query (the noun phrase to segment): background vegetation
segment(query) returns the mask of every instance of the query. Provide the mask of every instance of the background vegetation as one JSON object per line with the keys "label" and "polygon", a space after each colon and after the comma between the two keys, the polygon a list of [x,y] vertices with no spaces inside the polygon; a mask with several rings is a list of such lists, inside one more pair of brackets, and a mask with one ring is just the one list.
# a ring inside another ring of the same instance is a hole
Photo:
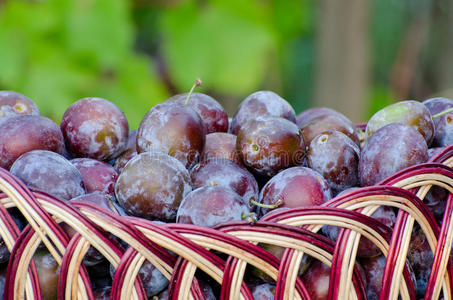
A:
{"label": "background vegetation", "polygon": [[453,85],[453,6],[450,0],[248,0],[171,0],[0,0],[0,89],[15,90],[26,95],[38,103],[43,114],[59,122],[64,111],[71,103],[82,97],[93,96],[103,97],[114,102],[124,110],[133,128],[137,127],[141,118],[149,108],[173,94],[187,91],[197,76],[203,79],[203,87],[199,90],[213,96],[225,106],[230,115],[234,114],[237,103],[254,91],[262,89],[274,90],[292,103],[297,112],[314,105],[330,106],[343,112],[355,122],[365,120],[373,111],[393,101],[408,99],[423,100],[434,95],[448,96]]}

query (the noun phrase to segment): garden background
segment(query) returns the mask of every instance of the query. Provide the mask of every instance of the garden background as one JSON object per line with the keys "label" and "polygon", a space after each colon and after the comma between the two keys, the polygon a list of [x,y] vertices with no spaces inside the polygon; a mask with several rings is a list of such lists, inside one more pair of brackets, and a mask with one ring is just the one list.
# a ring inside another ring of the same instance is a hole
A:
{"label": "garden background", "polygon": [[188,91],[197,77],[202,78],[203,86],[197,91],[209,94],[223,104],[231,117],[234,113],[238,103],[251,93],[262,89],[275,91],[290,102],[297,113],[311,106],[327,106],[337,109],[356,122],[364,121],[379,108],[396,101],[407,99],[423,100],[435,96],[453,97],[453,4],[451,0],[201,0],[0,0],[0,89],[21,92],[36,102],[43,114],[59,122],[64,111],[71,103],[83,97],[92,96],[103,97],[115,103],[126,113],[132,128],[136,128],[148,109],[171,95]]}

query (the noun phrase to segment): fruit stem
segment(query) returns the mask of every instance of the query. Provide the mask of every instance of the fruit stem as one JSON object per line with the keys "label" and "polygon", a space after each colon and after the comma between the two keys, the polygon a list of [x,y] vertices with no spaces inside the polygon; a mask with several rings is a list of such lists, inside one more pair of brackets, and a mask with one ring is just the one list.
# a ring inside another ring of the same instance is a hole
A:
{"label": "fruit stem", "polygon": [[187,105],[194,90],[197,86],[201,86],[202,84],[202,82],[200,78],[197,78],[194,84],[189,92],[184,105]]}
{"label": "fruit stem", "polygon": [[448,113],[453,112],[453,108],[448,108],[450,109],[447,109],[436,114],[432,116],[432,119],[434,119],[442,116]]}
{"label": "fruit stem", "polygon": [[252,212],[251,213],[243,214],[241,216],[242,220],[244,220],[251,224],[253,224],[257,222],[257,214]]}
{"label": "fruit stem", "polygon": [[278,207],[283,204],[283,202],[280,198],[275,204],[264,204],[254,201],[256,200],[251,200],[250,203],[261,208],[274,209]]}

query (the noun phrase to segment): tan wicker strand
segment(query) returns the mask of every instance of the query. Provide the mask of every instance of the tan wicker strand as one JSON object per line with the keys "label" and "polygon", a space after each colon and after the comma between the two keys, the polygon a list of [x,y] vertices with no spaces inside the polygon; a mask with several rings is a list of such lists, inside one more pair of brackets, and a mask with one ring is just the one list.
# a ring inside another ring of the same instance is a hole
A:
{"label": "tan wicker strand", "polygon": [[247,262],[243,261],[244,260],[239,260],[234,272],[234,274],[232,278],[232,284],[230,290],[231,290],[230,295],[230,300],[234,300],[239,298],[240,292],[247,265]]}
{"label": "tan wicker strand", "polygon": [[[247,232],[247,235],[241,235],[239,230],[238,232],[234,231],[229,233],[246,240],[254,242],[255,241],[259,241],[263,243],[267,243],[289,248],[300,250],[301,254],[306,253],[314,257],[320,259],[324,263],[331,267],[331,262],[332,256],[326,252],[324,256],[319,256],[320,252],[325,252],[321,249],[320,249],[309,243],[288,238],[287,237],[277,236],[270,234],[251,232]],[[191,234],[183,234],[187,237],[193,241],[195,241],[204,247],[212,247],[213,241],[209,244],[206,244],[206,238]],[[357,296],[355,293],[355,290],[351,288],[349,292],[351,298],[356,300]],[[291,270],[292,272],[296,272],[296,275],[299,268],[299,264]],[[299,299],[300,295],[296,295],[290,298],[293,299]],[[294,290],[295,278],[292,286],[289,287]],[[263,270],[262,266],[260,267],[252,263],[254,265],[260,269]],[[304,246],[298,247],[300,245]],[[231,255],[233,254],[227,253]]]}
{"label": "tan wicker strand", "polygon": [[[38,246],[42,242],[38,233],[34,232],[31,238],[29,243],[25,246],[24,252],[30,253],[32,258]],[[88,297],[80,295],[87,295],[86,288],[91,288],[84,285],[79,273],[74,280],[77,280],[78,284],[72,284],[72,290],[77,288],[77,294],[82,300]],[[15,278],[15,284],[19,279],[24,277],[25,273],[23,273],[30,263],[30,260],[28,256],[25,257],[21,256],[20,261],[20,265],[24,265],[24,269],[20,269],[22,271],[17,273],[22,275]],[[83,254],[80,258],[76,256],[72,258],[78,261],[78,263],[75,263],[74,266],[77,266],[77,273],[79,271],[81,260],[79,259],[83,259]],[[20,286],[21,292],[24,288],[22,283],[18,283]],[[75,271],[71,268],[70,270]],[[70,281],[67,282],[70,283]],[[76,275],[71,275],[74,276]]]}
{"label": "tan wicker strand", "polygon": [[[265,244],[269,244],[285,248],[293,249],[311,256],[319,260],[330,267],[332,259],[332,254],[323,250],[312,244],[301,240],[290,238],[285,236],[281,236],[275,235],[271,233],[265,233],[261,232],[259,233],[252,231],[235,231],[228,233],[239,238]],[[197,237],[193,236],[187,236],[190,238],[196,240]]]}
{"label": "tan wicker strand", "polygon": [[[411,202],[404,198],[400,197],[393,196],[393,197],[378,195],[380,196],[376,196],[377,200],[374,200],[373,196],[363,197],[359,199],[354,199],[359,201],[353,201],[351,206],[348,202],[343,205],[337,207],[340,208],[355,210],[366,207],[371,206],[379,205],[388,206],[396,208],[403,210],[413,216],[417,222],[421,227],[427,238],[430,245],[431,249],[435,249],[437,242],[437,238],[434,233],[432,229],[423,216]],[[363,210],[369,216],[370,211]]]}
{"label": "tan wicker strand", "polygon": [[[212,249],[217,250],[245,261],[249,264],[253,265],[263,271],[268,275],[275,280],[277,279],[278,270],[274,268],[265,262],[257,258],[251,254],[247,252],[237,248],[229,244],[210,238],[204,236],[189,234],[181,234],[184,236],[189,238],[190,240],[207,249]],[[218,277],[213,276],[208,268],[208,272],[202,268],[199,261],[193,258],[188,258],[186,253],[179,254],[175,249],[170,249],[174,252],[187,259],[191,264],[194,260],[199,266],[219,283],[221,284],[223,275],[224,274],[214,275]],[[159,236],[155,232],[142,228],[138,227],[146,236],[154,241],[159,244]],[[295,299],[301,299],[299,294]],[[164,244],[168,248],[169,244]]]}
{"label": "tan wicker strand", "polygon": [[450,167],[453,167],[453,157],[451,157],[442,162],[442,164],[444,164]]}
{"label": "tan wicker strand", "polygon": [[[364,206],[368,202],[383,205],[392,206],[405,211],[409,213],[413,217],[417,220],[417,222],[421,227],[426,237],[432,251],[434,251],[436,247],[437,243],[437,238],[431,228],[427,222],[424,218],[422,214],[418,213],[414,206],[411,202],[404,198],[398,197],[391,197],[379,195],[374,196],[369,196],[358,199],[352,200],[353,205],[348,206],[347,205],[337,206],[342,208],[355,210],[360,208]],[[449,282],[445,274],[442,284],[444,290],[447,291],[451,289]],[[369,200],[374,198],[385,199],[387,201],[377,200],[379,201]],[[445,299],[451,299],[450,294],[446,293]],[[390,198],[396,202],[389,202],[388,200]],[[404,205],[397,204],[402,202]],[[361,199],[361,202],[356,201]],[[409,207],[414,209],[408,209]],[[369,215],[369,212],[365,214]]]}
{"label": "tan wicker strand", "polygon": [[[438,276],[438,278],[447,277],[446,273],[448,260],[450,257],[451,247],[446,246],[448,247],[444,248],[447,250],[443,252],[443,253],[440,260],[441,262],[440,269],[442,273],[443,270],[443,276]],[[452,245],[453,241],[453,223],[450,217],[449,223],[449,227],[447,233],[447,237],[445,243],[445,245]],[[441,284],[440,280],[436,280],[435,285],[434,293],[433,294],[433,298],[438,299],[440,295],[441,289]],[[451,293],[447,293],[449,298],[451,295]],[[444,282],[446,281],[448,280],[444,280]]]}
{"label": "tan wicker strand", "polygon": [[[120,259],[111,249],[98,238],[96,234],[87,229],[78,219],[67,213],[63,210],[49,202],[38,198],[39,203],[43,206],[44,209],[52,215],[57,223],[61,222],[64,218],[66,224],[67,224],[76,230],[80,235],[81,233],[83,239],[88,241],[90,246],[91,245],[103,254],[115,268],[118,266]],[[137,291],[135,290],[130,294],[133,299],[138,299]],[[100,216],[96,217],[100,219]]]}
{"label": "tan wicker strand", "polygon": [[[170,280],[173,270],[173,268],[162,261],[153,253],[147,249],[142,246],[139,242],[134,239],[129,235],[122,230],[111,223],[100,215],[88,209],[82,208],[80,210],[88,219],[93,221],[97,226],[119,238],[135,249],[139,252],[159,270],[166,278]],[[114,263],[114,268],[116,269],[118,265],[119,259],[110,263]],[[96,243],[96,239],[94,242]]]}
{"label": "tan wicker strand", "polygon": [[83,300],[89,298],[87,294],[80,294],[80,288],[78,282],[78,277],[80,270],[81,265],[85,254],[88,250],[90,246],[89,242],[82,238],[78,244],[71,260],[69,268],[70,272],[68,274],[67,283],[65,291],[65,300],[74,299],[78,299]]}
{"label": "tan wicker strand", "polygon": [[[300,266],[302,257],[305,252],[309,255],[317,259],[330,266],[331,264],[332,255],[317,247],[310,243],[300,240],[296,240],[288,237],[275,235],[271,233],[266,233],[242,230],[244,231],[233,231],[228,233],[232,235],[255,244],[262,243],[269,244],[286,248],[298,250],[297,251],[301,259],[292,261],[295,265]],[[290,297],[287,299],[295,299],[294,289],[296,278],[291,272],[286,280],[285,289],[286,290],[285,297]],[[187,236],[194,240],[198,237],[195,236]],[[300,269],[297,266],[297,271]],[[246,263],[242,261],[240,262],[246,264]]]}
{"label": "tan wicker strand", "polygon": [[400,187],[406,189],[410,189],[427,185],[434,184],[439,185],[447,189],[451,193],[453,193],[452,179],[449,177],[441,174],[433,173],[428,173],[424,174],[417,175],[403,179],[392,186]]}
{"label": "tan wicker strand", "polygon": [[[431,233],[426,236],[430,236],[432,241],[431,248],[435,250],[435,245],[437,245],[437,239],[429,226],[423,216],[423,215],[416,213],[416,210],[408,210],[406,207],[398,205],[391,205],[397,207],[402,210],[404,210],[410,214],[409,221],[412,222],[409,228],[406,225],[405,230],[406,235],[403,235],[403,247],[399,254],[402,257],[406,257],[412,231],[413,223],[413,216],[417,215],[419,223],[426,234],[427,230]],[[398,295],[396,293],[399,289],[398,287],[401,281],[402,275],[402,271],[404,267],[404,260],[399,260],[399,263],[395,266],[396,272],[394,272],[394,277],[392,281],[393,288],[391,288],[392,294],[390,299],[396,299]],[[448,281],[446,277],[443,284],[447,284],[444,288],[448,288]],[[370,215],[370,211],[363,211],[365,214]],[[410,205],[412,203],[409,201],[404,201],[405,203]],[[401,198],[397,197],[400,199],[405,199]]]}
{"label": "tan wicker strand", "polygon": [[293,218],[289,218],[284,220],[279,221],[279,223],[295,226],[307,226],[307,229],[316,232],[323,226],[328,225],[347,228],[357,232],[369,239],[382,251],[385,256],[388,252],[388,244],[385,239],[380,236],[377,232],[361,223],[351,219],[336,216],[322,215],[317,215],[315,216],[302,216]]}
{"label": "tan wicker strand", "polygon": [[65,248],[63,245],[51,229],[41,218],[25,200],[18,191],[13,188],[9,183],[2,178],[0,178],[0,191],[2,191],[15,203],[17,207],[28,221],[31,227],[39,234],[42,241],[45,245],[58,264],[61,264],[61,253],[64,253]]}
{"label": "tan wicker strand", "polygon": [[[15,241],[13,237],[3,222],[0,222],[0,235],[5,243],[10,253],[14,247]],[[27,275],[24,277],[26,278],[25,283],[25,294],[27,297],[27,299],[32,299],[33,289],[33,288],[30,276],[28,271],[27,270]]]}
{"label": "tan wicker strand", "polygon": [[[134,295],[134,292],[136,292],[134,284],[136,278],[140,269],[140,268],[145,260],[146,259],[142,256],[140,255],[136,255],[132,261],[131,265],[126,272],[126,276],[124,281],[126,285],[121,289],[121,299],[126,299],[130,298],[130,295]],[[138,297],[135,293],[134,299],[138,299]]]}
{"label": "tan wicker strand", "polygon": [[[58,207],[47,201],[38,198],[40,205],[48,212],[52,215],[56,222],[62,222],[62,219],[68,225],[75,230],[85,239],[93,246],[116,268],[118,263],[120,259],[116,253],[112,251],[108,245],[102,242],[96,234],[89,230],[84,225],[79,219],[74,217],[70,214]],[[98,215],[97,218],[101,218]]]}
{"label": "tan wicker strand", "polygon": [[278,270],[270,265],[266,262],[262,260],[257,258],[253,255],[248,252],[233,246],[227,243],[211,238],[204,236],[200,236],[192,234],[182,234],[186,237],[203,247],[223,252],[224,253],[235,257],[245,261],[250,264],[264,271],[268,275],[272,277],[275,281],[277,278]]}
{"label": "tan wicker strand", "polygon": [[[408,189],[432,185],[436,185],[442,187],[446,189],[451,193],[453,193],[453,179],[449,177],[438,174],[433,173],[431,174],[426,174],[413,176],[399,182],[397,185],[403,188]],[[453,292],[450,285],[448,280],[446,280],[446,270],[447,262],[446,257],[449,257],[451,247],[447,247],[447,249],[444,254],[444,261],[442,261],[442,267],[440,270],[441,274],[436,277],[435,287],[433,295],[433,298],[437,299],[440,295],[441,291],[441,285],[444,285],[446,289],[444,294],[451,295]],[[419,197],[423,197],[426,195],[426,191],[422,188],[422,189],[418,191],[416,195]],[[453,227],[449,226],[447,233],[447,237],[450,237],[450,246],[451,244],[451,238]],[[434,249],[432,249],[432,250],[434,254]],[[443,281],[443,284],[440,283]]]}
{"label": "tan wicker strand", "polygon": [[[62,210],[52,205],[48,202],[44,200],[38,198],[38,201],[48,213],[53,214],[51,213],[59,214],[61,217],[55,217],[54,215],[54,219],[58,224],[64,217],[68,221],[72,219],[70,216],[62,214]],[[0,199],[4,205],[9,208],[16,207],[15,204],[16,204],[11,197],[7,197],[7,198]],[[99,246],[99,239],[92,235],[90,239],[94,244],[98,244],[98,249],[110,249],[106,246],[102,247]],[[76,220],[76,224],[71,226],[72,228],[79,229],[84,229],[84,228],[79,221],[80,220]],[[104,256],[110,258],[112,251],[106,250]],[[41,235],[36,230],[34,235],[39,235],[39,241],[43,241],[41,239]],[[91,235],[81,230],[87,237]],[[81,278],[79,276],[78,279],[82,284]],[[61,265],[61,259],[59,263],[57,260],[57,264]],[[76,287],[85,288],[78,285]],[[82,291],[78,291],[79,295]],[[83,293],[86,295],[86,291],[84,291]],[[31,287],[26,289],[30,290]],[[119,258],[116,259],[119,261]]]}
{"label": "tan wicker strand", "polygon": [[[308,229],[314,224],[325,226],[323,225],[331,225],[343,227],[351,229],[369,238],[373,243],[377,245],[386,257],[388,253],[388,245],[385,241],[385,244],[381,244],[376,240],[372,234],[371,235],[365,231],[360,227],[362,224],[357,222],[353,222],[357,227],[347,225],[347,221],[343,222],[331,222],[332,216],[317,216],[316,220],[311,219],[311,221],[304,220],[303,222],[299,217],[294,219],[298,219],[298,222],[294,222],[287,223],[288,219],[284,220],[286,224],[290,224],[296,226],[309,225]],[[401,293],[402,296],[407,296],[407,298],[409,294],[406,285],[403,279],[401,289],[397,289],[402,292]],[[344,291],[343,293],[343,297],[346,297]],[[332,218],[335,219],[336,217]],[[351,275],[352,277],[352,272]]]}
{"label": "tan wicker strand", "polygon": [[[18,271],[14,283],[14,299],[34,299],[28,269],[31,260],[40,242],[46,245],[59,264],[65,251],[59,243],[58,237],[22,197],[11,185],[0,179],[0,190],[5,191],[9,197],[1,200],[5,207],[17,206],[30,222],[35,231],[19,262]],[[389,246],[386,240],[371,228],[354,220],[332,216],[315,215],[284,219],[278,222],[295,226],[303,226],[315,232],[325,225],[339,226],[352,230],[348,237],[345,254],[341,268],[341,273],[339,299],[358,299],[351,281],[359,242],[362,237],[370,239],[387,257]],[[83,227],[81,222],[63,210],[42,199],[37,199],[46,212],[53,216],[56,222],[63,220],[82,235],[71,258],[65,294],[68,299],[87,299],[87,291],[81,279],[79,271],[84,255],[91,245],[102,252],[116,268],[121,259],[99,239],[97,234]],[[401,236],[401,246],[398,250],[398,257],[406,257],[412,233],[412,229],[415,222],[419,223],[433,252],[437,248],[438,240],[429,224],[420,211],[407,198],[385,195],[374,195],[354,199],[337,207],[353,210],[360,210],[364,214],[370,216],[381,205],[392,206],[409,214]],[[230,234],[253,243],[269,243],[296,250],[289,263],[285,287],[285,299],[301,299],[295,288],[295,282],[302,257],[305,253],[331,265],[332,257],[331,253],[320,253],[319,249],[306,243],[289,238],[244,230],[230,232]],[[136,249],[138,253],[126,271],[124,285],[121,294],[121,299],[129,299],[132,293],[137,298],[134,282],[140,268],[145,260],[151,261],[168,279],[173,274],[173,268],[162,261],[152,252],[124,232],[119,228],[91,210],[83,211],[87,218],[105,230],[119,237]],[[276,280],[279,270],[256,257],[252,253],[213,238],[195,234],[181,234],[193,242],[207,249],[213,249],[239,259],[233,270],[230,299],[242,298],[240,291],[247,265],[254,265]],[[188,264],[181,282],[181,289],[177,299],[189,299],[191,286],[197,269],[201,269],[221,284],[223,272],[207,259],[172,239],[146,228],[138,226],[136,227],[149,239],[187,260]],[[453,192],[453,179],[442,174],[430,173],[407,178],[394,185],[406,189],[418,188],[416,195],[423,200],[432,186],[441,186]],[[437,299],[442,291],[446,300],[451,298],[452,291],[446,267],[451,250],[448,246],[442,255],[439,275],[436,280],[433,298]],[[400,259],[395,263],[389,299],[408,299],[409,293],[402,275],[406,260]],[[446,245],[453,244],[453,225],[451,221],[443,224],[446,230]],[[4,224],[0,224],[0,232],[6,241],[9,234]],[[8,248],[14,246],[14,240],[11,235]]]}
{"label": "tan wicker strand", "polygon": [[[428,180],[409,182],[405,182],[394,186],[400,187],[404,189],[411,190],[411,189],[428,187],[434,185],[440,186],[440,187],[444,188],[451,193],[452,193],[452,187],[447,184],[445,184],[441,181],[438,181],[434,179],[430,179]],[[417,194],[418,197],[422,199],[424,195],[420,194]],[[409,180],[411,178],[409,178],[405,180]]]}
{"label": "tan wicker strand", "polygon": [[423,200],[426,196],[426,195],[432,187],[433,185],[437,185],[437,186],[445,188],[443,183],[441,182],[437,182],[437,184],[432,184],[432,183],[424,185],[420,187],[419,188],[417,192],[417,196],[421,199]]}
{"label": "tan wicker strand", "polygon": [[[191,288],[194,276],[197,269],[196,265],[190,263],[186,269],[185,275],[182,280],[181,284],[180,293],[178,296],[178,300],[182,300],[189,299],[190,293],[190,288]],[[241,298],[236,298],[239,299]]]}
{"label": "tan wicker strand", "polygon": [[284,290],[285,290],[284,296],[283,300],[290,300],[295,298],[295,290],[294,288],[298,274],[303,255],[303,253],[299,251],[296,251],[293,255],[293,259],[291,260],[288,275],[286,279]]}
{"label": "tan wicker strand", "polygon": [[[403,237],[401,243],[401,248],[400,248],[397,256],[399,257],[406,258],[408,252],[410,241],[412,234],[414,222],[415,221],[413,217],[409,216],[404,228]],[[403,271],[406,261],[405,259],[398,259],[396,263],[397,264],[392,267],[396,270],[393,275],[390,293],[390,299],[394,299],[394,300],[398,299],[398,293],[397,293]]]}
{"label": "tan wicker strand", "polygon": [[[251,254],[226,243],[221,242],[217,240],[203,236],[196,236],[200,239],[194,239],[192,234],[182,234],[199,245],[207,249],[212,249],[217,250],[244,260],[260,269],[275,280],[277,278],[278,270],[261,260],[257,260],[256,257]],[[214,279],[220,284],[222,284],[223,272],[216,267],[209,263],[205,264],[201,264],[204,260],[197,253],[189,254],[185,249],[175,242],[164,237],[162,238],[156,233],[145,228],[138,227],[148,238],[178,254],[193,264],[195,264]],[[294,299],[300,299],[300,295],[299,297]]]}
{"label": "tan wicker strand", "polygon": [[191,250],[173,240],[159,234],[153,231],[142,228],[137,228],[148,238],[152,240],[156,243],[160,245],[182,257],[190,262],[196,262],[196,265],[219,283],[222,281],[223,272],[218,268],[210,262],[206,260],[200,255],[198,253]]}
{"label": "tan wicker strand", "polygon": [[[21,279],[27,276],[28,268],[33,257],[35,251],[39,245],[40,239],[35,234],[36,238],[30,240],[27,246],[28,246],[21,255],[21,259],[18,265],[14,280],[14,299],[24,299],[24,286],[25,282]],[[35,295],[33,293],[31,299],[35,299]]]}
{"label": "tan wicker strand", "polygon": [[346,246],[345,257],[343,257],[343,263],[341,267],[342,272],[341,273],[340,283],[339,288],[339,299],[349,299],[348,297],[353,290],[352,281],[353,272],[355,265],[356,258],[358,246],[360,239],[361,235],[355,232],[351,232]]}

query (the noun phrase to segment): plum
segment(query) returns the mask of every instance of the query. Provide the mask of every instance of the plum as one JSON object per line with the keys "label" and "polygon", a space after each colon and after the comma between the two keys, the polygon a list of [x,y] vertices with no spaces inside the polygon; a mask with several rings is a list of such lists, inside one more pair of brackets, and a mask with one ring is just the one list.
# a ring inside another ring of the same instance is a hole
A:
{"label": "plum", "polygon": [[114,194],[114,186],[116,181],[118,177],[118,172],[110,165],[104,162],[95,159],[87,158],[77,158],[70,161],[80,172],[82,176],[83,182],[87,193],[98,191],[106,193],[112,195]]}
{"label": "plum", "polygon": [[407,100],[405,101],[401,101],[387,106],[375,113],[368,121],[365,133],[367,139],[370,137],[381,128],[392,123],[400,123],[415,128],[423,137],[429,146],[434,136],[434,124],[430,112],[427,107],[420,102],[412,100]]}
{"label": "plum", "polygon": [[317,117],[324,115],[339,115],[345,118],[347,117],[345,116],[339,112],[330,108],[324,107],[314,107],[305,110],[298,115],[297,114],[296,120],[296,124],[301,128]]}
{"label": "plum", "polygon": [[[392,229],[396,221],[396,216],[394,211],[391,207],[385,206],[381,206],[370,216],[379,221]],[[380,249],[372,242],[366,238],[362,237],[359,243],[357,254],[358,257],[372,257],[380,255],[381,253]],[[322,227],[322,231],[330,240],[335,241],[337,240],[339,232],[339,227],[329,225]]]}
{"label": "plum", "polygon": [[40,115],[39,109],[33,101],[27,97],[19,93],[12,91],[0,91],[0,119],[7,117],[19,115]]}
{"label": "plum", "polygon": [[367,299],[374,300],[379,299],[379,295],[381,290],[384,271],[386,260],[385,255],[378,255],[380,256],[369,257],[361,259],[360,261],[365,273],[367,281]]}
{"label": "plum", "polygon": [[[272,205],[278,205],[278,202],[282,203],[277,207],[287,207],[291,208],[309,206],[315,206],[320,205],[330,200],[332,196],[330,188],[326,180],[317,172],[309,168],[303,167],[293,167],[282,171],[269,180],[260,192],[259,199],[259,204]],[[260,215],[266,214],[270,208],[260,207],[258,209]]]}
{"label": "plum", "polygon": [[152,264],[148,261],[145,261],[139,270],[138,274],[141,279],[145,289],[148,299],[158,294],[164,290],[168,286],[169,282],[167,278]]}
{"label": "plum", "polygon": [[182,201],[177,213],[177,217],[176,221],[179,223],[193,224],[206,227],[213,227],[219,224],[231,221],[241,221],[244,216],[250,213],[249,207],[248,206],[239,195],[229,188],[218,186],[205,186],[194,190],[187,195]]}
{"label": "plum", "polygon": [[441,225],[445,210],[447,202],[448,190],[436,185],[433,185],[423,199],[423,201],[427,206],[435,218],[439,225]]}
{"label": "plum", "polygon": [[288,102],[275,93],[270,91],[258,91],[250,95],[242,101],[237,111],[232,120],[231,128],[231,132],[237,135],[244,124],[250,120],[262,116],[269,115],[284,118],[294,123],[296,122],[296,118],[294,110]]}
{"label": "plum", "polygon": [[162,153],[144,152],[139,154],[128,162],[118,178],[115,188],[115,194],[118,201],[128,214],[141,217],[169,222],[175,219],[177,209],[181,201],[186,194],[191,191],[190,176],[182,163],[175,158]]}
{"label": "plum", "polygon": [[236,147],[242,161],[249,168],[256,174],[270,177],[275,175],[281,170],[301,164],[305,154],[305,145],[304,140],[296,124],[283,118],[271,116],[264,116],[251,120],[242,126],[238,134]]}
{"label": "plum", "polygon": [[359,161],[359,178],[362,186],[369,186],[377,183],[398,171],[413,165],[426,162],[428,157],[428,148],[426,142],[416,129],[410,126],[399,123],[391,123],[381,128],[368,139],[365,145],[362,149]]}
{"label": "plum", "polygon": [[131,148],[122,153],[115,161],[113,165],[114,169],[120,174],[128,162],[138,154],[135,148]]}
{"label": "plum", "polygon": [[[443,147],[447,146],[453,143],[453,111],[433,119],[435,131],[434,133],[434,137],[432,142],[432,146]],[[428,109],[432,116],[437,114],[449,109],[453,108],[453,100],[446,98],[431,98],[426,100],[422,102]]]}
{"label": "plum", "polygon": [[326,131],[337,131],[341,132],[346,135],[356,144],[360,147],[360,141],[359,137],[358,132],[354,124],[348,119],[342,115],[338,114],[323,114],[313,119],[301,127],[301,131],[305,142],[308,146],[312,140],[320,134]]}
{"label": "plum", "polygon": [[431,267],[434,261],[434,257],[430,247],[427,239],[422,230],[419,226],[415,226],[413,230],[409,247],[407,258],[409,262],[415,276],[416,284],[416,292],[417,298],[423,298],[425,294],[427,287],[429,278],[431,271]]}
{"label": "plum", "polygon": [[309,167],[318,172],[328,181],[334,195],[348,188],[357,186],[359,182],[358,175],[358,167],[360,152],[359,148],[349,137],[342,133],[337,131],[326,131],[314,138],[307,149],[307,161]]}
{"label": "plum", "polygon": [[312,264],[308,269],[302,276],[301,279],[306,287],[309,294],[312,300],[322,300],[327,299],[329,289],[330,273],[331,269],[326,265],[318,260],[314,260]]}
{"label": "plum", "polygon": [[6,280],[6,271],[7,271],[6,267],[0,267],[0,299],[4,299],[4,295]]}
{"label": "plum", "polygon": [[[258,245],[265,250],[273,255],[280,260],[282,259],[286,248],[272,244],[264,243],[259,243]],[[251,274],[253,275],[261,281],[266,283],[273,284],[275,283],[275,280],[273,279],[263,271],[253,266],[251,268]],[[304,253],[298,272],[299,276],[303,274],[309,267],[312,261],[312,257]],[[268,213],[270,214],[275,211],[282,209],[290,209],[288,208],[278,208]]]}
{"label": "plum", "polygon": [[57,294],[58,280],[60,268],[57,262],[47,249],[41,248],[34,253],[33,258],[36,266],[42,298],[48,300],[57,299]]}
{"label": "plum", "polygon": [[96,205],[100,207],[121,216],[125,216],[127,215],[123,208],[119,204],[112,196],[112,195],[97,191],[89,193],[71,199],[70,201],[84,202]]}
{"label": "plum", "polygon": [[275,289],[275,285],[274,285],[267,283],[262,283],[264,284],[259,284],[252,286],[251,291],[254,299],[257,300],[272,300],[274,299]]}
{"label": "plum", "polygon": [[[224,109],[220,103],[210,96],[202,93],[192,93],[188,102],[187,105],[194,109],[201,117],[205,126],[206,130],[206,134],[217,132],[228,132],[228,118],[227,114]],[[186,102],[189,93],[185,93],[183,94],[176,95],[166,100],[169,102],[173,101],[182,106],[184,106]]]}
{"label": "plum", "polygon": [[74,157],[87,157],[102,160],[110,160],[115,158],[125,150],[128,142],[129,130],[129,125],[125,115],[116,105],[105,99],[93,97],[81,99],[70,105],[63,115],[60,127],[63,133],[68,151]]}
{"label": "plum", "polygon": [[241,196],[246,204],[252,207],[252,201],[258,201],[258,185],[253,175],[233,162],[227,159],[208,159],[194,166],[190,172],[192,183],[194,189],[204,186],[223,186],[231,189]]}
{"label": "plum", "polygon": [[49,150],[63,155],[65,152],[65,146],[62,133],[58,125],[53,121],[45,117],[38,115],[25,115],[9,117],[7,122],[0,122],[0,167],[9,169],[13,163],[20,155],[33,150]]}
{"label": "plum", "polygon": [[42,191],[47,193],[62,200],[69,200],[75,197],[85,194],[85,190],[81,173],[77,169],[70,161],[57,153],[45,150],[33,150],[22,155],[17,159],[11,167],[10,172],[21,180],[31,189]]}
{"label": "plum", "polygon": [[94,290],[93,289],[93,294],[94,300],[110,300],[112,286],[106,286],[102,288],[98,288]]}
{"label": "plum", "polygon": [[142,120],[139,126],[137,136],[137,153],[148,152],[158,152],[167,154],[176,158],[187,168],[189,168],[199,161],[205,144],[206,132],[205,126],[200,116],[191,107],[178,104],[174,102],[165,102],[157,105],[149,110]]}
{"label": "plum", "polygon": [[138,130],[136,129],[129,131],[128,140],[125,151],[129,149],[136,149],[136,145],[137,137]]}
{"label": "plum", "polygon": [[236,149],[237,136],[229,133],[219,132],[215,132],[206,135],[206,141],[202,156],[202,160],[205,160],[213,158],[225,158],[233,161],[238,164],[242,165],[239,155]]}
{"label": "plum", "polygon": [[[93,192],[76,197],[70,200],[72,202],[81,202],[93,204],[99,206],[99,207],[118,215],[123,216],[127,215],[123,208],[115,201],[111,195],[97,191]],[[90,247],[85,255],[84,260],[84,264],[89,267],[98,265],[105,260],[104,256],[96,249],[94,247]],[[70,239],[77,233],[77,231],[63,222],[60,225],[64,230]]]}

